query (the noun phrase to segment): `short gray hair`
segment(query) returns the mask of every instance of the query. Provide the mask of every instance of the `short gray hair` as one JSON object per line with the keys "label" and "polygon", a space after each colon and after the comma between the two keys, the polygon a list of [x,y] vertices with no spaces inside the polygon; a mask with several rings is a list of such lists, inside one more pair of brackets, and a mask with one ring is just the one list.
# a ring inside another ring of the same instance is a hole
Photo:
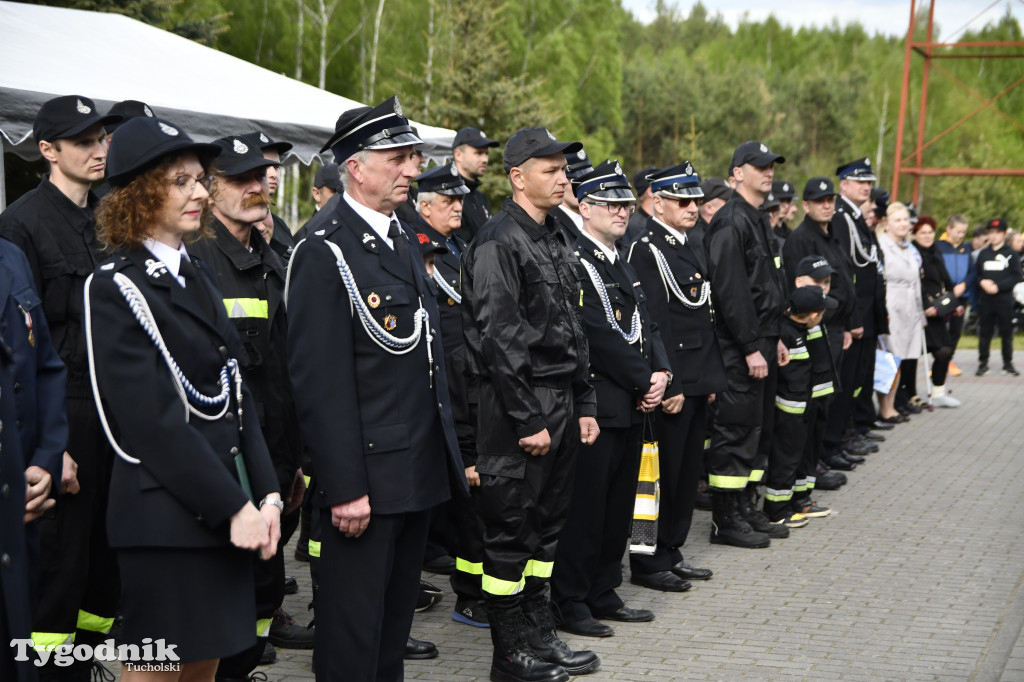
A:
{"label": "short gray hair", "polygon": [[436,192],[428,191],[422,191],[417,194],[416,205],[416,209],[418,213],[421,212],[421,202],[426,202],[432,204],[437,194]]}
{"label": "short gray hair", "polygon": [[[339,174],[343,189],[349,187],[351,182],[351,176],[347,166],[347,159],[339,163]],[[362,163],[367,163],[370,157],[370,150],[363,149],[356,152],[348,158],[353,158]]]}

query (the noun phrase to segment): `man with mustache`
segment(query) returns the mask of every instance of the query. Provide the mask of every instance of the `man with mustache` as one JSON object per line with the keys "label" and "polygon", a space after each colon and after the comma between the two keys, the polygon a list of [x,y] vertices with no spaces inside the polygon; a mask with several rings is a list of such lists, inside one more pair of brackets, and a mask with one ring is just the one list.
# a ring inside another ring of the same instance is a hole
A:
{"label": "man with mustache", "polygon": [[[210,191],[213,239],[202,239],[189,246],[190,253],[199,258],[215,272],[224,306],[242,341],[244,353],[239,359],[243,376],[258,406],[259,420],[286,504],[291,508],[301,500],[302,490],[295,490],[296,473],[301,465],[301,445],[286,364],[285,344],[287,327],[283,297],[285,278],[285,266],[256,227],[269,214],[268,169],[279,166],[244,136],[230,136],[214,141],[222,149],[211,170],[213,179]],[[307,649],[312,647],[314,631],[294,624],[285,612],[278,612],[283,601],[284,563],[282,550],[269,561],[255,561],[258,644],[253,649],[220,661],[218,679],[245,679],[259,661],[268,637],[281,647]]]}
{"label": "man with mustache", "polygon": [[[266,167],[269,196],[273,196],[277,191],[280,180],[280,167],[285,154],[294,147],[290,142],[275,141],[264,132],[256,131],[239,137],[246,145],[260,150],[265,159],[274,163]],[[267,216],[256,225],[271,248],[281,259],[286,267],[296,242],[291,230],[285,221],[275,213],[268,212]]]}

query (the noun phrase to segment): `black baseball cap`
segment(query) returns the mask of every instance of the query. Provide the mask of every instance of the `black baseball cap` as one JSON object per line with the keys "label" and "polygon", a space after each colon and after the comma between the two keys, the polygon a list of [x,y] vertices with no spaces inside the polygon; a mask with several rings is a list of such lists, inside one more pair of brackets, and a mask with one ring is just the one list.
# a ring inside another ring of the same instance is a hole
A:
{"label": "black baseball cap", "polygon": [[215,163],[217,173],[226,176],[238,176],[255,169],[282,165],[279,163],[266,159],[258,146],[245,142],[245,135],[222,137],[213,142],[221,149]]}
{"label": "black baseball cap", "polygon": [[761,168],[765,167],[772,163],[784,163],[785,159],[782,155],[773,154],[765,144],[755,141],[747,141],[737,147],[734,152],[730,169],[741,166],[748,163],[756,167]]}
{"label": "black baseball cap", "polygon": [[833,299],[829,298],[821,287],[812,285],[796,288],[789,297],[789,309],[791,313],[802,314],[837,309],[838,303]]}
{"label": "black baseball cap", "polygon": [[275,151],[281,156],[293,148],[293,144],[282,141],[275,141],[262,131],[256,131],[242,136],[242,138],[247,144],[256,146],[261,150],[268,150]]}
{"label": "black baseball cap", "polygon": [[33,124],[33,135],[36,142],[51,141],[73,137],[97,124],[106,125],[122,121],[123,117],[118,114],[99,115],[93,100],[81,95],[68,95],[52,99],[44,103],[38,111]]}
{"label": "black baseball cap", "polygon": [[582,143],[578,142],[561,142],[544,127],[533,127],[518,130],[507,142],[503,155],[503,166],[506,173],[530,159],[535,158],[577,152],[583,148]]}
{"label": "black baseball cap", "polygon": [[701,184],[701,188],[704,194],[704,198],[705,202],[718,198],[728,201],[732,197],[733,191],[726,179],[719,177],[711,177],[704,180]]}
{"label": "black baseball cap", "polygon": [[644,195],[650,185],[650,181],[649,176],[659,169],[654,166],[647,166],[636,173],[633,177],[633,185],[638,195]]}
{"label": "black baseball cap", "polygon": [[762,210],[768,210],[774,208],[778,208],[780,205],[780,199],[772,192],[768,192],[765,196],[762,204],[760,208]]}
{"label": "black baseball cap", "polygon": [[989,221],[986,225],[986,231],[994,230],[1001,231],[1007,231],[1008,227],[1004,219],[996,218]]}
{"label": "black baseball cap", "polygon": [[806,201],[813,201],[822,199],[831,196],[836,196],[836,193],[833,182],[829,178],[822,176],[810,178],[805,185],[802,196],[802,199]]}
{"label": "black baseball cap", "polygon": [[574,188],[578,187],[580,179],[593,171],[594,167],[590,159],[585,150],[581,149],[575,152],[571,152],[564,155],[567,163],[566,174]]}
{"label": "black baseball cap", "polygon": [[110,143],[107,156],[107,180],[112,187],[124,186],[141,173],[156,165],[161,159],[169,155],[192,152],[202,157],[216,157],[222,148],[214,144],[197,143],[182,129],[173,123],[154,117],[143,117],[131,118],[118,129],[118,133]]}
{"label": "black baseball cap", "polygon": [[808,255],[800,260],[795,271],[796,276],[808,276],[814,279],[822,279],[835,273],[835,271],[824,256],[816,255]]}
{"label": "black baseball cap", "polygon": [[793,185],[787,181],[773,181],[772,186],[772,193],[781,201],[794,200],[796,195]]}
{"label": "black baseball cap", "polygon": [[483,131],[477,128],[471,127],[466,127],[458,130],[453,140],[452,149],[463,145],[467,145],[478,148],[491,147],[498,147],[500,143],[487,137]]}
{"label": "black baseball cap", "polygon": [[318,169],[315,175],[313,186],[318,188],[328,187],[336,192],[341,190],[341,184],[339,168],[338,164],[331,162]]}
{"label": "black baseball cap", "polygon": [[141,117],[155,117],[155,113],[146,103],[135,100],[125,100],[114,104],[108,112],[108,115],[120,116],[122,120],[104,125],[108,135],[112,134],[116,129],[132,118]]}

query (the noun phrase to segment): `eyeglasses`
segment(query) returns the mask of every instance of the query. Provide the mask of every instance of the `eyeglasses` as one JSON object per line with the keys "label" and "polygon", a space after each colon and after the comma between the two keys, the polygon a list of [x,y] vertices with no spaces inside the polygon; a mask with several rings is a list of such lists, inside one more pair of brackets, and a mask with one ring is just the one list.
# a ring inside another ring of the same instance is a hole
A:
{"label": "eyeglasses", "polygon": [[189,175],[180,175],[171,180],[171,181],[185,197],[189,197],[193,194],[197,184],[202,185],[207,191],[211,188],[214,176],[208,175],[199,178]]}
{"label": "eyeglasses", "polygon": [[585,203],[595,206],[600,206],[605,207],[609,214],[616,215],[625,209],[626,214],[630,216],[634,214],[636,207],[634,203],[615,203],[607,202],[589,201]]}

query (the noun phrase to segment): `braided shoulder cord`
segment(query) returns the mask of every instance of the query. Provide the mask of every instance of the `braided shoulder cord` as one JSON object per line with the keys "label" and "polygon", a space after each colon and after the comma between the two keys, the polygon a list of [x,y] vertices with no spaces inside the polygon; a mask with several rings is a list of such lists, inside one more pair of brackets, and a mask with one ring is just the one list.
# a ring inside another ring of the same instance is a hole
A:
{"label": "braided shoulder cord", "polygon": [[[219,395],[209,396],[202,393],[189,381],[172,356],[163,339],[147,301],[135,283],[122,273],[114,273],[113,279],[134,316],[159,351],[173,379],[172,383],[184,406],[186,423],[192,413],[203,420],[214,421],[223,417],[229,406],[233,377],[238,412],[239,430],[242,430],[243,419],[241,374],[236,359],[229,358],[221,369],[219,377],[221,388]],[[92,330],[90,290],[93,279],[91,274],[85,284],[84,298],[87,350],[92,388],[100,420],[108,440],[117,454],[128,463],[139,464],[140,460],[127,454],[119,445],[111,432],[102,404],[96,373]],[[194,402],[200,406],[221,407],[217,414],[208,414],[195,407]]]}
{"label": "braided shoulder cord", "polygon": [[642,332],[641,321],[638,304],[634,310],[631,321],[631,328],[628,334],[623,331],[614,316],[608,294],[605,285],[595,267],[586,260],[580,259],[588,273],[594,287],[602,304],[606,318],[610,326],[621,335],[626,342],[631,345],[640,340]]}
{"label": "braided shoulder cord", "polygon": [[873,263],[877,263],[879,259],[876,245],[872,244],[870,252],[865,248],[859,236],[855,223],[849,214],[844,213],[850,233],[851,249],[851,258],[855,266],[859,268],[866,267]]}
{"label": "braided shoulder cord", "polygon": [[701,293],[697,302],[692,302],[685,296],[674,275],[663,253],[652,243],[649,246],[654,256],[662,279],[667,291],[671,291],[684,306],[693,309],[700,309],[708,302],[710,295],[710,284],[706,279],[701,286]]}
{"label": "braided shoulder cord", "polygon": [[435,265],[433,272],[433,278],[435,282],[441,289],[445,293],[458,304],[461,304],[462,300],[462,295],[458,292],[439,274],[438,270]]}

